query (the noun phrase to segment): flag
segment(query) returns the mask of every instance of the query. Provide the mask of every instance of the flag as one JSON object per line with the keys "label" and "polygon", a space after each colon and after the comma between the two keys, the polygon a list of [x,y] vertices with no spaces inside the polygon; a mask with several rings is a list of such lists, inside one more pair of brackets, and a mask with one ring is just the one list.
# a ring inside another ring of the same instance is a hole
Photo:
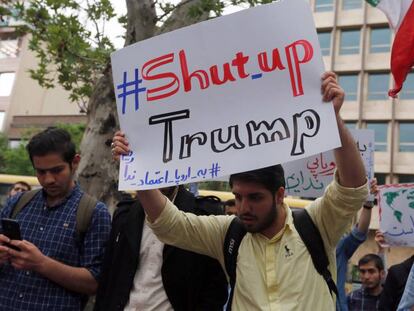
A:
{"label": "flag", "polygon": [[394,88],[388,91],[389,96],[395,98],[400,91],[407,76],[414,64],[414,0],[366,0],[368,3],[384,12],[388,19],[390,26],[395,31],[395,37],[391,52],[391,71],[394,78]]}

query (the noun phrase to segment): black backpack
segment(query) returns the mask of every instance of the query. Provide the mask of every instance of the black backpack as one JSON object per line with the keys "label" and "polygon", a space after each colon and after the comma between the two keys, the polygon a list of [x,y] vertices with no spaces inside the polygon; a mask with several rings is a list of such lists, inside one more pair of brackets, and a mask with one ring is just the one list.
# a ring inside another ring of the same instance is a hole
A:
{"label": "black backpack", "polygon": [[[317,271],[325,280],[332,296],[332,291],[338,297],[338,293],[336,285],[328,268],[329,262],[320,233],[308,213],[305,209],[291,211],[293,212],[293,220],[295,227],[311,256],[314,266]],[[227,311],[231,310],[232,301],[233,297],[236,279],[236,270],[238,250],[242,240],[246,233],[241,221],[237,216],[232,221],[226,234],[223,247],[225,268],[227,273],[230,278],[230,282],[231,290],[227,304]]]}

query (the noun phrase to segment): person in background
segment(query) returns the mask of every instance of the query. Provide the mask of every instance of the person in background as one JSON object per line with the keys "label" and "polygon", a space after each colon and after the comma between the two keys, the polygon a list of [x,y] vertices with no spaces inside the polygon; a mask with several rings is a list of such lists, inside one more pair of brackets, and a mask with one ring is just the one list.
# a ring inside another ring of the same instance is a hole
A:
{"label": "person in background", "polygon": [[237,211],[235,203],[235,199],[230,199],[225,202],[224,203],[224,213],[227,215],[237,215]]}
{"label": "person in background", "polygon": [[406,284],[403,294],[398,306],[397,311],[410,311],[414,310],[414,264],[413,264],[410,271]]}
{"label": "person in background", "polygon": [[[366,240],[371,218],[371,213],[373,206],[373,202],[369,201],[365,202],[361,211],[358,223],[352,230],[352,231],[340,239],[336,249],[337,271],[337,281],[338,295],[336,309],[338,311],[348,311],[345,286],[348,262],[359,246]],[[378,192],[377,185],[377,180],[374,178],[371,182],[370,187],[371,185],[370,193],[375,196]]]}
{"label": "person in background", "polygon": [[382,286],[381,282],[385,275],[383,262],[379,256],[375,254],[368,254],[359,259],[358,266],[362,287],[350,293],[347,298],[348,306],[348,311],[374,311],[378,310],[380,296],[382,291]]}
{"label": "person in background", "polygon": [[397,310],[397,309],[405,288],[410,271],[414,262],[414,255],[399,264],[394,265],[389,268],[387,276],[384,284],[384,288],[379,302],[379,310],[384,311],[393,311]]}
{"label": "person in background", "polygon": [[18,181],[11,186],[8,193],[8,197],[10,197],[15,195],[18,193],[29,191],[31,190],[31,186],[27,183],[24,181]]}
{"label": "person in background", "polygon": [[[184,311],[202,310],[209,311],[222,311],[227,299],[227,281],[224,273],[218,262],[212,258],[194,253],[163,243],[155,236],[145,220],[145,214],[143,208],[138,200],[120,201],[113,217],[111,234],[104,258],[102,272],[96,297],[95,311],[107,311],[118,310],[131,311],[135,310],[150,311],[171,311],[175,310]],[[181,211],[194,213],[198,215],[223,214],[221,203],[215,200],[209,200],[196,197],[182,186],[174,186],[161,189],[162,193],[175,203]],[[114,158],[118,159],[120,155],[113,151]],[[123,135],[120,131],[114,135]]]}

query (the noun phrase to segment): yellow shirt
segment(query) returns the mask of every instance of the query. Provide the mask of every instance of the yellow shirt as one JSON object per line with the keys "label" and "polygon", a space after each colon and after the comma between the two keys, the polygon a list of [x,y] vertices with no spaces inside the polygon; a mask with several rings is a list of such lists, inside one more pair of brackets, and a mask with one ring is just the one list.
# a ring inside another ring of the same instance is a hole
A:
{"label": "yellow shirt", "polygon": [[[335,310],[335,305],[325,281],[316,271],[306,247],[299,236],[294,226],[291,211],[285,203],[287,215],[284,229],[271,239],[267,238],[259,233],[247,233],[240,245],[237,261],[236,280],[232,309],[237,311],[268,310],[279,310],[283,311],[294,310],[315,310],[319,311],[328,310]],[[168,199],[166,205],[159,218],[153,223],[149,225],[162,242],[216,258],[224,269],[223,243],[228,228],[234,216],[197,216],[179,211]],[[351,222],[352,218],[361,207],[368,193],[367,185],[356,188],[344,188],[335,180],[328,186],[323,197],[316,200],[306,208],[321,234],[330,263],[329,269],[336,281],[336,271],[335,248],[337,243]]]}

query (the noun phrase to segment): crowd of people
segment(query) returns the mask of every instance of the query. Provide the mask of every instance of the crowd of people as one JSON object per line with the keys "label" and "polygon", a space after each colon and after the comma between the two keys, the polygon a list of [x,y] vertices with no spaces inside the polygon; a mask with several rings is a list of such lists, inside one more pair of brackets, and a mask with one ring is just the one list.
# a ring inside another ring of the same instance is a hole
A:
{"label": "crowd of people", "polygon": [[[340,111],[345,95],[332,72],[327,72],[322,77],[321,88],[324,101],[333,103],[342,146],[334,150],[337,167],[334,179],[321,198],[314,200],[301,215],[309,222],[299,222],[299,214],[292,211],[285,202],[285,179],[282,165],[276,165],[231,175],[228,182],[236,198],[223,203],[209,197],[196,197],[182,185],[160,189],[137,191],[136,198],[120,201],[111,221],[107,207],[84,192],[75,180],[75,173],[80,160],[70,136],[65,130],[53,128],[38,133],[28,143],[27,150],[41,187],[34,190],[22,180],[11,187],[6,205],[1,210],[0,218],[18,222],[22,239],[10,239],[6,228],[1,224],[0,245],[0,310],[80,310],[84,308],[89,296],[96,295],[94,310],[189,310],[388,310],[414,310],[414,256],[386,271],[383,253],[365,255],[359,259],[358,266],[362,287],[349,293],[345,289],[348,262],[359,246],[367,239],[373,204],[367,200],[369,192],[376,194],[376,180],[372,181],[369,189],[363,162],[352,137],[340,116]],[[114,134],[111,147],[114,160],[129,152],[128,140],[121,131]],[[315,242],[307,243],[303,233],[315,236]],[[378,231],[376,238],[380,246],[384,244],[383,235]],[[327,260],[324,264],[318,259],[323,253]],[[361,209],[358,221],[352,226],[353,220]]]}

